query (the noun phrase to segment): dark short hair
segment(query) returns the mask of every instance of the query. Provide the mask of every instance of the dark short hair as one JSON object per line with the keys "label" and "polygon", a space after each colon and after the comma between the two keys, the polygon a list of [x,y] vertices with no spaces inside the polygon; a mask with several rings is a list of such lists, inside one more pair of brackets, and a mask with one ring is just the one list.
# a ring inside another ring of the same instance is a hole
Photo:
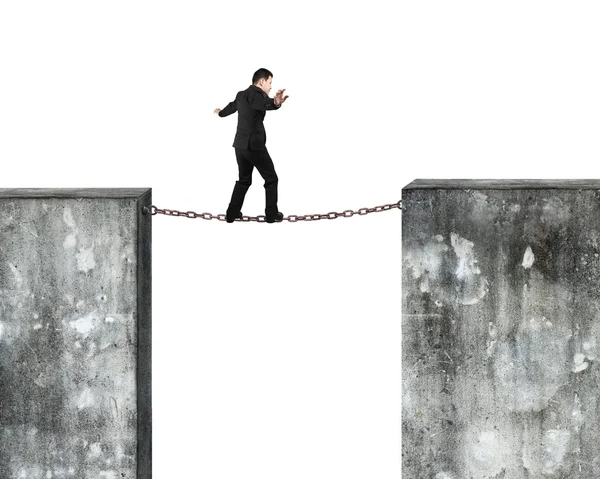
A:
{"label": "dark short hair", "polygon": [[252,78],[252,83],[255,84],[261,79],[268,80],[269,77],[273,77],[273,74],[268,70],[264,68],[261,68],[255,72]]}

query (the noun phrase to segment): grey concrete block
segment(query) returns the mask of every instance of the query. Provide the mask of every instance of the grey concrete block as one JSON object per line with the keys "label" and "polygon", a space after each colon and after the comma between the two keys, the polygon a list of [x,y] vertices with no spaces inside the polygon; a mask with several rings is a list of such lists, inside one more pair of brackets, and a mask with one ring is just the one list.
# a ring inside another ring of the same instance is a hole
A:
{"label": "grey concrete block", "polygon": [[417,180],[403,189],[403,354],[403,477],[407,479],[526,478],[600,478],[600,402],[598,398],[600,370],[596,362],[600,345],[600,180],[545,181],[441,180]]}
{"label": "grey concrete block", "polygon": [[86,189],[80,190],[13,189],[0,191],[0,478],[13,479],[96,479],[151,478],[151,215],[142,214],[142,207],[151,205],[151,189]]}

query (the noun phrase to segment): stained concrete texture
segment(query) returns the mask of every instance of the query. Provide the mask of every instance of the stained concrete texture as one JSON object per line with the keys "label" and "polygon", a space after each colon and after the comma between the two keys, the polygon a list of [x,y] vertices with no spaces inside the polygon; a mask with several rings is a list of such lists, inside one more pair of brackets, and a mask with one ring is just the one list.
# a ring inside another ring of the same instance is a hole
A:
{"label": "stained concrete texture", "polygon": [[88,479],[151,478],[150,328],[150,218],[142,213],[142,207],[151,205],[150,190],[146,189],[118,190],[0,190],[0,479]]}
{"label": "stained concrete texture", "polygon": [[457,181],[417,180],[403,189],[403,408],[403,479],[475,479],[600,478],[600,369],[596,363],[600,348],[600,181]]}

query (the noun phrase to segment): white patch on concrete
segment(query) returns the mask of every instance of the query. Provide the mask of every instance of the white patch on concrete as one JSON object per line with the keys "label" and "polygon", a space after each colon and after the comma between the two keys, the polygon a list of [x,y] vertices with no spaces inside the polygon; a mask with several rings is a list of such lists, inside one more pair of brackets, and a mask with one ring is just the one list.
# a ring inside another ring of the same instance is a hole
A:
{"label": "white patch on concrete", "polygon": [[582,347],[584,353],[588,360],[595,360],[596,358],[596,341],[595,337],[592,337],[592,338],[588,340],[583,342]]}
{"label": "white patch on concrete", "polygon": [[489,476],[493,476],[501,472],[503,465],[499,460],[498,452],[500,449],[500,445],[497,434],[493,431],[484,431],[479,434],[478,439],[471,446],[472,458],[480,467],[482,471]]}
{"label": "white patch on concrete", "polygon": [[53,475],[51,470],[47,470],[46,475],[46,479],[52,479]]}
{"label": "white patch on concrete", "polygon": [[112,479],[117,479],[117,472],[113,471],[100,471],[100,476],[101,478]]}
{"label": "white patch on concrete", "polygon": [[123,245],[122,250],[121,258],[127,262],[128,263],[135,263],[136,255],[135,249],[133,244],[129,243],[125,245]]}
{"label": "white patch on concrete", "polygon": [[498,334],[498,333],[493,323],[493,322],[490,321],[488,324],[488,333],[491,339],[492,338],[496,338]]}
{"label": "white patch on concrete", "polygon": [[588,364],[585,360],[585,354],[580,353],[576,353],[574,357],[574,367],[573,365],[572,371],[576,373],[584,370],[588,368]]}
{"label": "white patch on concrete", "polygon": [[79,397],[77,407],[80,409],[93,406],[95,402],[94,397],[92,392],[89,388],[85,388],[82,392]]}
{"label": "white patch on concrete", "polygon": [[558,473],[563,466],[566,466],[565,461],[568,451],[571,435],[570,431],[561,429],[546,430],[541,443],[537,440],[537,434],[531,439],[531,443],[525,445],[523,451],[523,465],[533,477],[539,477],[542,475],[552,476]]}
{"label": "white patch on concrete", "polygon": [[543,316],[541,319],[533,318],[521,324],[513,341],[503,337],[497,344],[493,355],[495,376],[498,387],[499,397],[509,410],[520,412],[539,411],[548,406],[550,400],[562,385],[568,382],[570,372],[568,355],[570,332],[565,325],[553,325]]}
{"label": "white patch on concrete", "polygon": [[584,423],[584,420],[581,408],[581,401],[579,395],[576,393],[574,393],[574,401],[572,413],[572,418],[574,427],[578,430],[580,426]]}
{"label": "white patch on concrete", "polygon": [[118,445],[115,445],[115,451],[116,459],[119,461],[126,456],[125,455],[123,448],[120,444],[116,444]]}
{"label": "white patch on concrete", "polygon": [[20,286],[21,286],[23,282],[23,278],[17,267],[12,263],[8,261],[8,264],[14,277],[15,281],[19,287]]}
{"label": "white patch on concrete", "polygon": [[451,233],[451,244],[455,252],[458,259],[458,264],[455,273],[458,279],[462,280],[470,277],[475,274],[480,274],[479,268],[477,265],[477,261],[473,252],[474,243],[454,233]]}
{"label": "white patch on concrete", "polygon": [[530,269],[534,263],[535,257],[532,250],[530,246],[527,246],[526,251],[525,251],[522,263],[522,267],[526,269]]}
{"label": "white patch on concrete", "polygon": [[448,251],[448,246],[442,243],[443,239],[441,235],[437,235],[434,239],[429,241],[421,248],[416,248],[408,249],[405,253],[405,258],[408,262],[413,272],[413,278],[418,279],[427,274],[436,279],[439,274],[443,258],[443,253]]}
{"label": "white patch on concrete", "polygon": [[541,220],[548,224],[556,227],[565,226],[565,223],[570,219],[570,212],[568,206],[566,206],[558,196],[547,200],[545,205],[543,206],[542,211]]}
{"label": "white patch on concrete", "polygon": [[99,457],[102,453],[102,448],[100,443],[91,443],[89,447],[90,451],[89,455],[92,457]]}
{"label": "white patch on concrete", "polygon": [[95,258],[94,260],[93,246],[89,248],[81,248],[76,256],[78,266],[78,270],[83,272],[87,272],[96,266]]}
{"label": "white patch on concrete", "polygon": [[71,233],[67,234],[63,243],[63,249],[69,249],[74,248],[77,242],[77,238],[76,237],[78,232],[76,224],[73,218],[72,212],[70,208],[65,208],[63,214],[63,220],[72,231]]}
{"label": "white patch on concrete", "polygon": [[455,479],[455,476],[447,472],[443,471],[440,472],[435,475],[435,479]]}
{"label": "white patch on concrete", "polygon": [[41,327],[43,327],[41,323],[36,323],[33,327],[34,330],[38,330],[43,328]]}
{"label": "white patch on concrete", "polygon": [[63,248],[66,249],[70,249],[75,247],[77,242],[76,235],[77,234],[74,233],[66,235],[65,239],[63,243]]}
{"label": "white patch on concrete", "polygon": [[492,340],[491,342],[490,340],[486,349],[487,355],[488,357],[492,357],[494,353],[497,341],[496,340]]}
{"label": "white patch on concrete", "polygon": [[507,449],[507,444],[501,439],[497,430],[479,430],[479,428],[471,427],[466,433],[464,447],[466,473],[466,477],[494,477],[502,471],[507,465],[506,453]]}
{"label": "white patch on concrete", "polygon": [[1,321],[0,323],[0,339],[2,339],[2,336],[3,338],[5,328],[3,323]]}
{"label": "white patch on concrete", "polygon": [[105,322],[109,323],[113,323],[115,320],[115,318],[108,316],[105,318]]}
{"label": "white patch on concrete", "polygon": [[[487,279],[481,274],[473,248],[473,243],[455,233],[451,233],[450,243],[454,251],[454,255],[442,235],[425,238],[413,245],[407,246],[404,251],[404,260],[412,270],[413,278],[417,280],[417,286],[422,293],[431,293],[433,301],[442,303],[450,301],[465,305],[477,304],[487,293]],[[448,274],[453,274],[457,277],[458,284],[446,284],[442,279]],[[442,271],[445,267],[448,271]]]}
{"label": "white patch on concrete", "polygon": [[574,362],[577,366],[577,364],[581,364],[583,363],[585,359],[585,355],[581,353],[577,353],[574,358]]}
{"label": "white patch on concrete", "polygon": [[492,322],[489,322],[488,327],[488,334],[490,339],[488,340],[487,349],[487,356],[490,357],[493,355],[497,341],[496,337],[497,339],[498,332]]}
{"label": "white patch on concrete", "polygon": [[488,196],[479,191],[472,191],[471,196],[472,210],[467,213],[477,220],[483,223],[491,223],[496,218],[500,211],[500,207],[492,202],[488,201]]}
{"label": "white patch on concrete", "polygon": [[456,277],[463,283],[461,286],[461,292],[458,296],[457,300],[460,304],[467,305],[472,305],[477,303],[487,294],[487,278],[480,276],[481,272],[473,249],[474,245],[473,242],[461,237],[457,234],[451,232],[451,244],[458,259],[458,263],[455,272]]}
{"label": "white patch on concrete", "polygon": [[48,387],[48,377],[46,376],[42,373],[40,373],[37,378],[33,381],[38,387],[44,388]]}
{"label": "white patch on concrete", "polygon": [[73,217],[71,209],[67,207],[65,207],[63,214],[63,220],[67,225],[68,227],[72,229],[76,229],[76,225]]}
{"label": "white patch on concrete", "polygon": [[98,348],[95,342],[92,342],[90,345],[89,344],[87,357],[88,359],[94,357],[94,356],[96,353]]}
{"label": "white patch on concrete", "polygon": [[86,338],[96,325],[97,319],[96,314],[92,312],[86,315],[79,319],[69,322],[71,328],[76,329],[78,333],[79,333]]}
{"label": "white patch on concrete", "polygon": [[430,286],[429,276],[427,275],[425,275],[420,283],[419,288],[421,292],[426,293],[431,291]]}

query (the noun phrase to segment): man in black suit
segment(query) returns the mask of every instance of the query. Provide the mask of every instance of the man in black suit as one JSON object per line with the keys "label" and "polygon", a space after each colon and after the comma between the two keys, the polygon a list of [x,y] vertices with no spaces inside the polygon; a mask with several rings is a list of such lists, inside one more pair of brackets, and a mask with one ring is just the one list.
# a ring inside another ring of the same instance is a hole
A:
{"label": "man in black suit", "polygon": [[226,221],[230,223],[242,216],[241,209],[246,193],[252,182],[253,169],[255,166],[265,181],[264,185],[266,198],[265,217],[267,223],[282,222],[283,214],[277,210],[277,194],[278,180],[272,160],[266,148],[266,134],[263,122],[267,110],[277,110],[288,97],[283,95],[285,89],[279,90],[273,99],[269,97],[273,75],[269,70],[262,68],[253,73],[252,84],[246,90],[238,92],[234,101],[230,102],[224,109],[217,109],[213,111],[221,117],[225,117],[238,111],[238,124],[233,146],[235,150],[239,171],[239,179],[235,184],[230,203],[226,212]]}

